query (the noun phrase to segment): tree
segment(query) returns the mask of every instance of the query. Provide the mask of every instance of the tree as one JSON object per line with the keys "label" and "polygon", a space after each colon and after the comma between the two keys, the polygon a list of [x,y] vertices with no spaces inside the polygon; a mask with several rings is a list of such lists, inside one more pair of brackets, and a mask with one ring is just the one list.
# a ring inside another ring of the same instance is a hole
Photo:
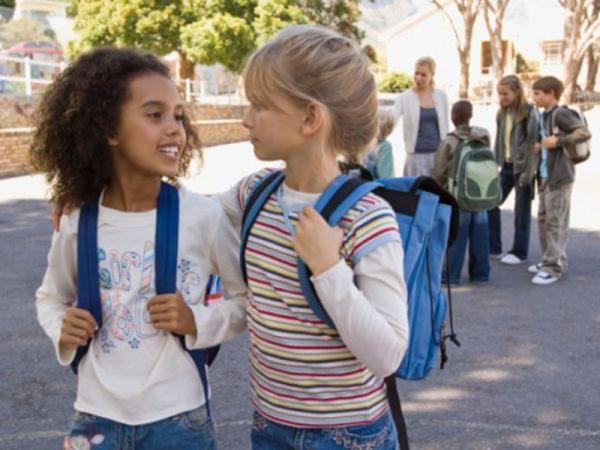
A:
{"label": "tree", "polygon": [[0,0],[0,6],[14,9],[15,5],[15,0]]}
{"label": "tree", "polygon": [[502,39],[503,21],[506,10],[510,0],[484,0],[483,4],[484,18],[489,35],[490,41],[490,48],[492,60],[492,72],[496,81],[498,81],[504,76],[504,63]]}
{"label": "tree", "polygon": [[189,77],[189,65],[185,64],[186,54],[181,45],[180,30],[185,23],[194,20],[196,16],[193,9],[195,2],[177,0],[173,1],[155,0],[73,0],[71,12],[75,15],[74,28],[80,38],[70,46],[69,51],[72,56],[95,47],[112,45],[122,47],[126,46],[135,47],[161,54],[166,54],[174,50],[179,52],[183,60],[181,77]]}
{"label": "tree", "polygon": [[469,74],[471,45],[474,25],[483,0],[452,0],[451,3],[455,5],[461,17],[464,30],[462,40],[459,33],[457,21],[450,14],[446,9],[446,3],[439,0],[430,0],[447,18],[455,35],[461,68],[459,91],[459,97],[462,99],[468,98],[469,88]]}
{"label": "tree", "polygon": [[596,79],[598,74],[599,64],[599,60],[600,44],[598,40],[588,49],[587,56],[587,66],[588,68],[586,84],[584,90],[586,92],[593,92],[595,88]]}
{"label": "tree", "polygon": [[564,64],[564,73],[563,80],[565,85],[565,89],[563,95],[563,103],[572,103],[578,76],[580,72],[583,60],[590,47],[592,46],[598,37],[600,30],[600,0],[558,0],[559,4],[568,11],[564,26],[564,35],[562,51]]}
{"label": "tree", "polygon": [[214,16],[184,27],[182,31],[182,45],[185,49],[187,56],[193,61],[209,65],[220,63],[231,71],[239,73],[243,65],[245,56],[253,49],[256,37],[255,33],[244,19],[227,14],[218,13]]}
{"label": "tree", "polygon": [[42,28],[37,22],[25,19],[18,19],[6,23],[0,24],[0,45],[4,48],[9,48],[22,41],[31,40],[53,40]]}
{"label": "tree", "polygon": [[69,49],[75,54],[87,49],[102,45],[133,46],[160,54],[176,51],[181,55],[180,77],[192,78],[194,63],[209,64],[219,63],[236,73],[240,71],[246,56],[254,47],[290,23],[317,23],[335,28],[345,34],[359,39],[362,35],[355,24],[359,17],[359,0],[175,0],[74,0],[70,11],[75,17],[75,29],[79,35],[79,40]]}

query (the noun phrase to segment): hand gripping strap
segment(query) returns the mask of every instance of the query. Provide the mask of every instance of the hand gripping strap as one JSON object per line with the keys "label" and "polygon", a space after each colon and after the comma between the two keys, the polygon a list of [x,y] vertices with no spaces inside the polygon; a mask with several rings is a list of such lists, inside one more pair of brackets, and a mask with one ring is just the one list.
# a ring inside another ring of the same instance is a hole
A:
{"label": "hand gripping strap", "polygon": [[[370,192],[380,187],[380,184],[375,182],[368,182],[346,175],[340,175],[332,182],[319,198],[315,204],[315,208],[324,218],[330,226],[335,226],[356,203],[363,197]],[[314,286],[310,280],[312,274],[306,264],[298,257],[298,273],[302,290],[305,297],[309,305],[315,314],[325,323],[331,328],[335,330],[335,325],[332,320],[323,307],[316,293]]]}
{"label": "hand gripping strap", "polygon": [[[77,306],[90,312],[96,321],[99,328],[102,326],[102,317],[100,299],[100,293],[98,277],[99,272],[97,242],[98,198],[97,200],[84,204],[80,211],[80,216],[78,225],[77,248],[77,259],[78,263],[77,276]],[[89,339],[85,346],[78,347],[74,359],[71,364],[72,371],[77,375],[79,364],[87,352],[92,339]]]}

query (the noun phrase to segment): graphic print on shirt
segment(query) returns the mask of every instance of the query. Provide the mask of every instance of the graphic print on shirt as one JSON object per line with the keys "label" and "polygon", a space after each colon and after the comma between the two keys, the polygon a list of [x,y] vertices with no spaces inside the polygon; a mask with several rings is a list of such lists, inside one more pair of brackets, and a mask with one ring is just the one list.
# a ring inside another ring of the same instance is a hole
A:
{"label": "graphic print on shirt", "polygon": [[182,259],[178,266],[181,276],[181,290],[183,298],[187,305],[195,305],[200,302],[200,298],[198,296],[195,301],[192,297],[192,287],[200,285],[200,276],[196,273],[190,270],[190,261],[186,259]]}
{"label": "graphic print on shirt", "polygon": [[[143,341],[158,336],[161,332],[153,326],[147,308],[147,304],[151,297],[155,295],[154,276],[154,262],[155,254],[154,241],[145,241],[142,253],[131,250],[127,250],[121,254],[113,249],[108,252],[101,248],[98,252],[103,324],[99,334],[102,351],[107,354],[121,342],[127,342],[130,348],[135,350],[141,347]],[[190,260],[182,259],[179,265],[180,288],[185,301],[189,305],[194,305],[200,302],[201,296],[193,295],[196,287],[200,285],[200,275],[190,269]]]}

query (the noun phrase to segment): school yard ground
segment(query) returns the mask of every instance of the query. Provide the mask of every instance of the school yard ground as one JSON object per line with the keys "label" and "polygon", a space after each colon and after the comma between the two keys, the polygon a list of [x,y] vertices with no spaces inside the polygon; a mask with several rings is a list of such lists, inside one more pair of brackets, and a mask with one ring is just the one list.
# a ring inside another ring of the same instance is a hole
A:
{"label": "school yard ground", "polygon": [[[547,287],[533,287],[525,266],[509,267],[493,262],[490,283],[483,285],[464,285],[453,290],[455,326],[463,347],[449,346],[450,359],[444,371],[435,370],[425,381],[399,383],[413,449],[599,449],[600,445],[600,210],[600,147],[599,143],[593,150],[591,159],[579,168],[573,196],[571,240],[568,249],[571,263],[569,274],[557,284]],[[58,367],[49,341],[35,322],[34,292],[42,277],[51,234],[48,205],[44,200],[46,186],[41,175],[0,179],[0,449],[59,449],[72,416],[76,379],[69,369]],[[247,372],[247,335],[224,345],[212,371],[213,409],[217,425],[220,448],[224,450],[248,450],[251,414]],[[206,160],[202,172],[185,183],[192,189],[208,193],[226,189],[242,176],[262,166],[254,157],[248,142],[205,149]],[[477,107],[473,123],[493,129],[493,107]],[[507,209],[514,201],[510,197],[503,212],[504,244],[510,246],[512,237],[512,214]],[[529,262],[537,262],[540,256],[537,234],[537,224],[534,220]],[[587,115],[597,142],[600,135],[600,110],[596,109]],[[396,149],[401,148],[401,136],[396,133],[391,137]]]}

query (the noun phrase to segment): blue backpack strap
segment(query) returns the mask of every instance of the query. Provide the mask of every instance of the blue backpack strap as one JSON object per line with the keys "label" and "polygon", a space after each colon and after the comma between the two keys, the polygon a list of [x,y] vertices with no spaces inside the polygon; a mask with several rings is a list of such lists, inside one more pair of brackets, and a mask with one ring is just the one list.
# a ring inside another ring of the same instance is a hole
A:
{"label": "blue backpack strap", "polygon": [[[97,322],[99,329],[102,325],[102,318],[98,277],[99,272],[97,242],[98,200],[84,204],[81,209],[78,226],[77,245],[77,307],[89,311]],[[89,339],[85,346],[78,347],[75,357],[71,364],[72,371],[77,375],[79,364],[87,352],[92,339]]]}
{"label": "blue backpack strap", "polygon": [[[175,187],[163,182],[160,189],[157,205],[156,235],[155,240],[156,244],[155,263],[155,281],[157,294],[171,294],[177,291],[176,283],[179,224],[179,194]],[[184,336],[178,336],[182,346],[189,354],[197,368],[202,384],[208,413],[210,417],[208,378],[206,372],[207,356],[205,350],[191,350],[186,348]]]}
{"label": "blue backpack strap", "polygon": [[284,177],[283,171],[275,171],[257,182],[248,198],[244,207],[242,222],[240,254],[240,265],[244,280],[247,285],[247,275],[245,259],[245,251],[250,230],[263,207],[273,193],[283,181]]}
{"label": "blue backpack strap", "polygon": [[[320,196],[315,205],[315,210],[320,213],[330,226],[336,226],[351,207],[352,208],[362,197],[381,186],[375,182],[369,182],[344,174],[337,177]],[[309,305],[315,314],[325,323],[330,327],[335,329],[335,325],[332,320],[323,307],[310,280],[312,274],[306,264],[298,257],[298,271],[301,287],[304,295]]]}

